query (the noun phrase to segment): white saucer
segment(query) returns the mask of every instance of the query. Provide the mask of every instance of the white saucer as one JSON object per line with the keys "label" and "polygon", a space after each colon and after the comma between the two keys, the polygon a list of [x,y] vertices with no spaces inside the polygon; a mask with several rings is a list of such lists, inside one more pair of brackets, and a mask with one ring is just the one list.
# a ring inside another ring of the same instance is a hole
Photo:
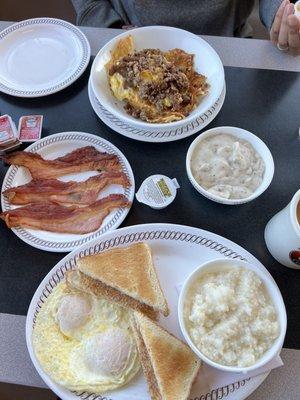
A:
{"label": "white saucer", "polygon": [[90,78],[88,86],[89,99],[93,109],[100,119],[108,126],[115,131],[129,138],[146,142],[169,142],[185,138],[194,134],[205,128],[217,115],[221,109],[225,99],[226,91],[226,85],[224,87],[221,95],[214,105],[209,110],[193,121],[180,128],[162,131],[149,131],[137,129],[125,123],[113,115],[107,110],[103,106],[99,101],[94,94],[91,83],[91,79]]}
{"label": "white saucer", "polygon": [[90,45],[85,35],[75,26],[65,21],[52,18],[34,18],[11,25],[0,33],[0,91],[12,95],[20,97],[38,97],[48,95],[61,90],[73,83],[84,71],[89,63],[90,55]]}

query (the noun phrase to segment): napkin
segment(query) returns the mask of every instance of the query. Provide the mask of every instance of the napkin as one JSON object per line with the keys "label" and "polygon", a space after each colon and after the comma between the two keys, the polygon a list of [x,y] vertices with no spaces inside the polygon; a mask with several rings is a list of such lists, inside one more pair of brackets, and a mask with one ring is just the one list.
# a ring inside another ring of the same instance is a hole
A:
{"label": "napkin", "polygon": [[[224,371],[219,370],[211,366],[204,363],[202,364],[198,378],[193,387],[193,392],[203,393],[232,384],[239,381],[246,380],[271,371],[273,369],[283,366],[283,362],[279,354],[276,356],[263,366],[254,370],[250,371],[246,373],[236,373]],[[178,296],[180,292],[183,285],[181,284],[176,285],[176,289]]]}
{"label": "napkin", "polygon": [[278,355],[263,367],[250,372],[246,374],[242,373],[234,373],[223,371],[218,370],[208,365],[203,363],[200,369],[200,371],[194,384],[192,388],[191,398],[199,395],[199,393],[209,393],[214,390],[233,384],[237,382],[250,379],[265,373],[269,372],[273,369],[279,367],[283,365],[283,363],[279,355]]}

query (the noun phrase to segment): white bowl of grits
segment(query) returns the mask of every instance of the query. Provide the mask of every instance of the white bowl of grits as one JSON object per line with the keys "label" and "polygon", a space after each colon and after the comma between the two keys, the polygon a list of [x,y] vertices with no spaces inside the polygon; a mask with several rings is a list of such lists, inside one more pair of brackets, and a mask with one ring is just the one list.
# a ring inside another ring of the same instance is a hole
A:
{"label": "white bowl of grits", "polygon": [[[125,123],[136,128],[146,130],[157,130],[177,128],[187,124],[203,114],[212,107],[221,95],[225,82],[223,65],[217,53],[208,43],[199,37],[187,31],[178,28],[159,26],[148,26],[127,31],[117,36],[110,41],[98,52],[91,69],[91,84],[96,97],[106,110]],[[186,78],[182,77],[182,71],[187,76],[185,69],[187,67],[191,70],[204,76],[208,85],[207,93],[191,104],[191,108],[183,106],[189,102],[186,96],[194,97],[189,89],[194,87],[194,80],[188,88],[188,92],[177,91],[178,87],[186,84]],[[136,60],[137,54],[147,49],[165,53],[178,49],[178,57],[174,52],[172,57],[166,60],[173,65],[155,65],[156,57],[139,56],[139,61]],[[150,105],[159,109],[152,121],[144,117]],[[129,37],[133,40],[133,53],[126,52],[130,45]],[[126,54],[134,59],[124,61]],[[174,66],[181,71],[173,71]],[[175,77],[171,83],[172,73]],[[171,119],[169,114],[174,114]],[[185,115],[180,117],[180,113]]]}
{"label": "white bowl of grits", "polygon": [[282,347],[286,331],[287,319],[285,307],[281,294],[273,278],[263,266],[255,266],[244,261],[233,259],[217,259],[201,265],[188,277],[183,286],[179,297],[178,312],[180,327],[187,342],[194,352],[206,363],[218,369],[233,372],[247,372],[263,366],[279,353]]}
{"label": "white bowl of grits", "polygon": [[196,190],[209,199],[219,203],[230,205],[236,205],[250,202],[262,194],[268,187],[273,179],[274,171],[274,162],[271,152],[263,141],[249,131],[235,127],[226,126],[213,128],[202,133],[192,142],[188,150],[186,160],[186,167],[188,178]]}

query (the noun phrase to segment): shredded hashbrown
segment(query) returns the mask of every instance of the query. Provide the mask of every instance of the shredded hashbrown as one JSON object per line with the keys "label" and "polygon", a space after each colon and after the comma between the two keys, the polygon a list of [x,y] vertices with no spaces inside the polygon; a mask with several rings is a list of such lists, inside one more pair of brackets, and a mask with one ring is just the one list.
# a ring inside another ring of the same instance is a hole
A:
{"label": "shredded hashbrown", "polygon": [[207,94],[209,87],[206,77],[194,71],[194,56],[180,49],[174,49],[164,52],[158,49],[146,49],[139,51],[134,51],[133,41],[130,35],[119,41],[112,53],[111,59],[107,65],[109,80],[111,89],[116,98],[125,101],[125,109],[128,114],[145,121],[154,123],[165,122],[171,122],[182,119],[188,115],[199,103],[201,98]]}

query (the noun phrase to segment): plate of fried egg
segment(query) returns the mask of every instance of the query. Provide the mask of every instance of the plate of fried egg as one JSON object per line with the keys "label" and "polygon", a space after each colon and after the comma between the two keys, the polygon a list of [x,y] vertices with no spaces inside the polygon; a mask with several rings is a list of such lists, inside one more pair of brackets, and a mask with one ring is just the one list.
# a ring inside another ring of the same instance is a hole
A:
{"label": "plate of fried egg", "polygon": [[243,400],[262,383],[270,371],[270,366],[249,375],[242,373],[229,374],[202,362],[184,340],[178,320],[178,290],[189,275],[201,263],[217,259],[247,260],[257,269],[265,269],[251,254],[234,243],[222,237],[200,229],[170,224],[146,224],[127,227],[106,234],[74,251],[62,259],[47,275],[39,286],[30,304],[26,321],[26,342],[31,359],[42,380],[63,400],[145,400],[149,399],[180,400],[207,398],[234,400]]}

